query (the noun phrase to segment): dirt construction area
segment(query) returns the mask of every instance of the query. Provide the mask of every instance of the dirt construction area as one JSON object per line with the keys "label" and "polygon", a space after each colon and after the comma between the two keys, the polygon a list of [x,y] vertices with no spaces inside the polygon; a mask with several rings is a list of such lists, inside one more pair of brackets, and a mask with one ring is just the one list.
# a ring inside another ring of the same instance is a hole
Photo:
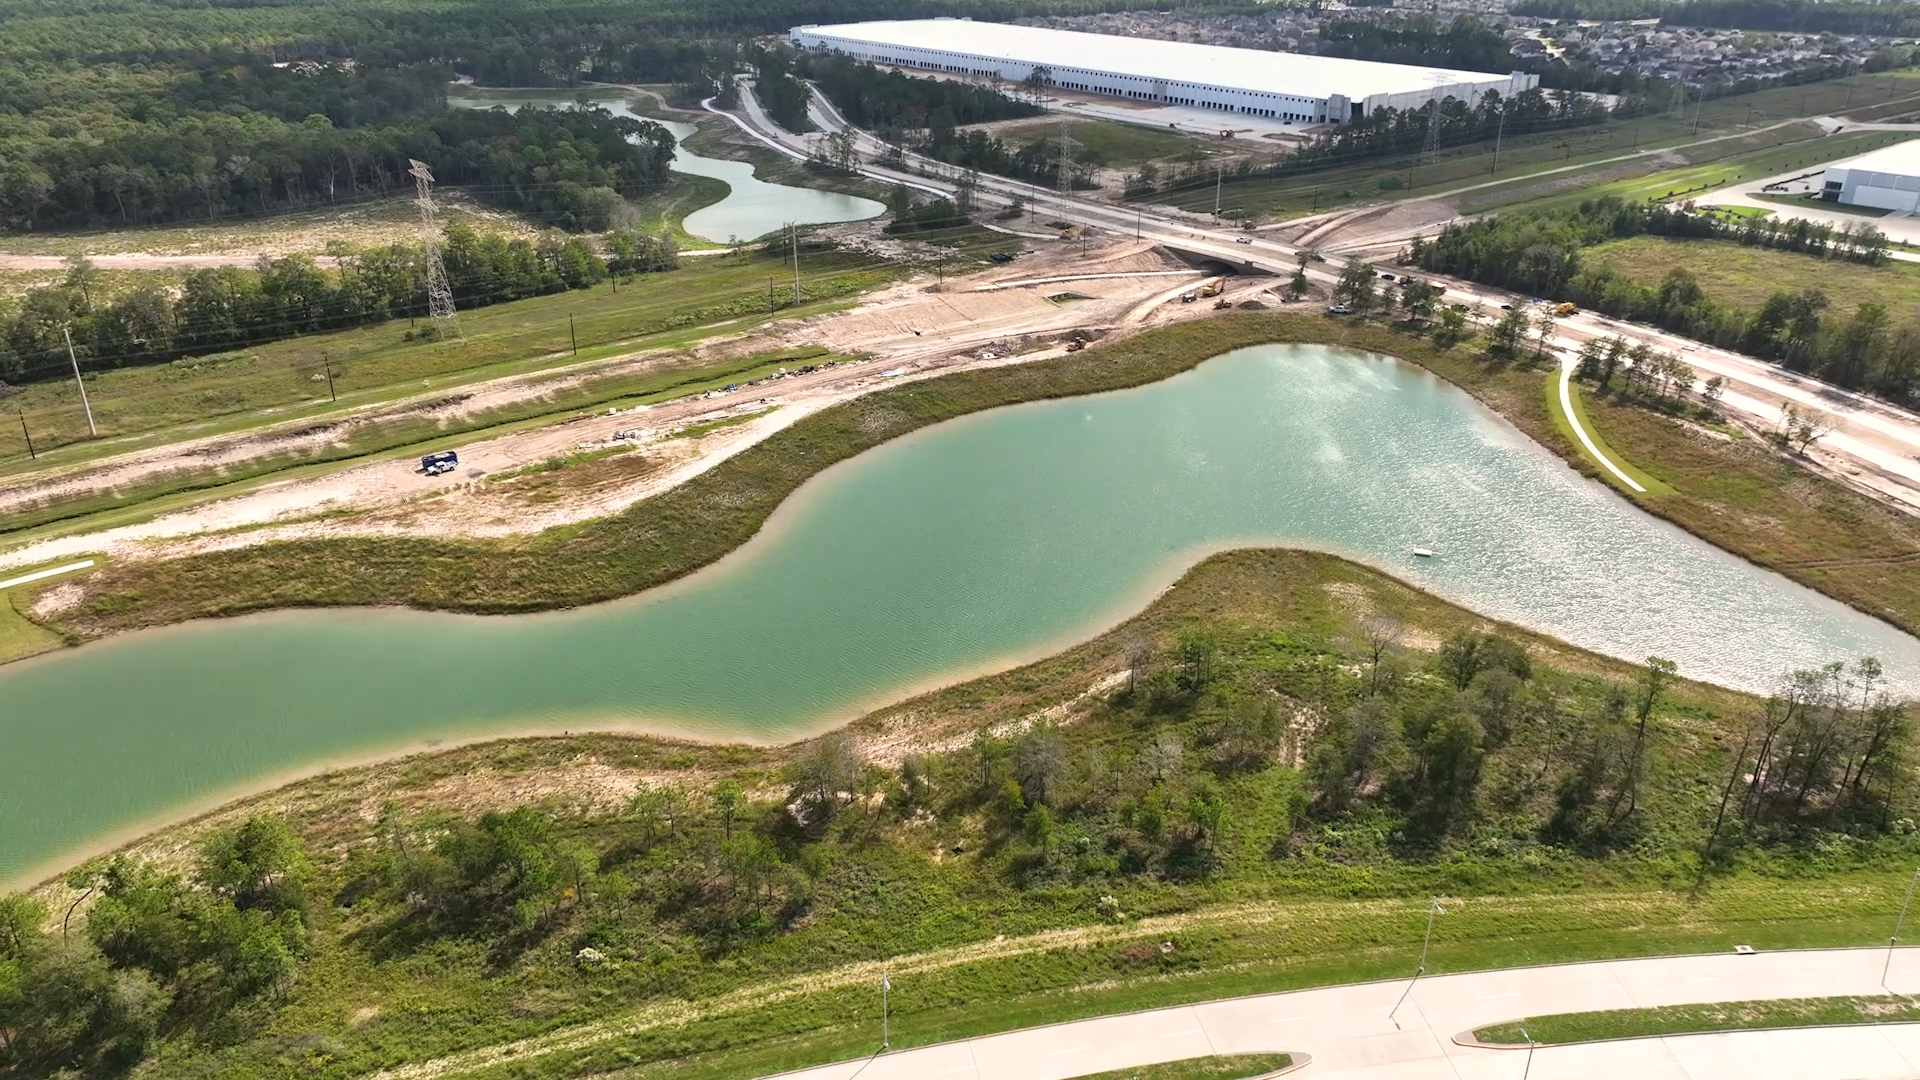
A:
{"label": "dirt construction area", "polygon": [[[223,498],[216,489],[197,505],[133,524],[36,540],[0,552],[0,568],[28,566],[83,553],[124,559],[156,558],[312,536],[509,536],[606,516],[686,480],[816,411],[883,386],[958,370],[1022,362],[1060,353],[1074,340],[1118,335],[1215,310],[1215,300],[1183,304],[1182,297],[1214,280],[1151,244],[1126,239],[1092,244],[1044,241],[1011,263],[938,280],[931,273],[871,294],[855,309],[768,324],[686,350],[644,352],[476,385],[458,394],[399,401],[322,422],[180,443],[108,459],[60,474],[31,476],[0,486],[0,511],[124,488],[145,479],[337,443],[362,424],[429,417],[446,424],[480,411],[546,397],[586,379],[722,361],[730,358],[824,347],[842,359],[797,360],[754,385],[588,415],[556,415],[553,423],[491,435],[483,430],[458,447],[458,471],[428,478],[413,455],[345,463],[333,471],[258,485]],[[1273,303],[1270,277],[1228,280],[1223,301]]]}

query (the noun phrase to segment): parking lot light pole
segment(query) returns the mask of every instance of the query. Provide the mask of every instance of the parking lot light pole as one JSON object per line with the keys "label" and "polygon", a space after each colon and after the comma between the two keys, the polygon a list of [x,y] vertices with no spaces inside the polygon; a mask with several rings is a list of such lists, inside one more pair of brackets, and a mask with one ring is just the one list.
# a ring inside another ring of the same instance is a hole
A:
{"label": "parking lot light pole", "polygon": [[1887,989],[1886,983],[1895,946],[1915,890],[1916,883],[1920,883],[1920,868],[1916,868],[1910,880],[1901,909],[1892,933],[1889,938],[1881,982],[1882,989]]}
{"label": "parking lot light pole", "polygon": [[888,1013],[890,986],[890,982],[884,969],[881,984],[883,1000],[883,1043],[882,1050],[884,1051],[890,1048],[890,1043],[888,1023]]}
{"label": "parking lot light pole", "polygon": [[1535,1046],[1535,1042],[1527,1031],[1523,1025],[1520,1029],[1522,1036],[1527,1039],[1528,1051],[1525,1067],[1523,1071],[1523,1080],[1528,1080],[1530,1073],[1531,1062]]}

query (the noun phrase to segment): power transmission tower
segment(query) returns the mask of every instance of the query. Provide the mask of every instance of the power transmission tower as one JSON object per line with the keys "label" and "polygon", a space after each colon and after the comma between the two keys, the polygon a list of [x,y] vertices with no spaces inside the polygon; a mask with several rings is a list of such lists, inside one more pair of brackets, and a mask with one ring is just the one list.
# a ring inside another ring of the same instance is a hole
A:
{"label": "power transmission tower", "polygon": [[434,320],[436,338],[458,337],[459,332],[451,290],[440,251],[440,241],[431,194],[433,177],[426,163],[411,158],[409,174],[416,179],[417,201],[421,215],[426,281],[430,317]]}
{"label": "power transmission tower", "polygon": [[1060,150],[1058,165],[1058,181],[1062,196],[1071,196],[1071,163],[1072,159],[1070,134],[1071,118],[1063,116],[1061,121]]}
{"label": "power transmission tower", "polygon": [[[1437,83],[1431,100],[1432,111],[1429,129],[1424,148],[1424,158],[1429,163],[1436,160],[1441,126],[1441,116],[1444,97]],[[1444,75],[1436,78],[1446,79]]]}

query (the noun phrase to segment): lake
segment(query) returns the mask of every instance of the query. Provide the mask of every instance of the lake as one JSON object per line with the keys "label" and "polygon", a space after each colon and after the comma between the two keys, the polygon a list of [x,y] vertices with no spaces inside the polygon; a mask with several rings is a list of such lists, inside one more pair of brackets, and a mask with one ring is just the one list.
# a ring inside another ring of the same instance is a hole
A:
{"label": "lake", "polygon": [[380,610],[276,613],[131,634],[0,668],[0,880],[78,847],[318,764],[494,733],[621,726],[760,740],[784,740],[833,724],[920,688],[1049,653],[1124,619],[1207,551],[1243,544],[1312,546],[1358,558],[1478,611],[1620,657],[1669,656],[1685,676],[1762,690],[1784,669],[1874,654],[1909,693],[1920,683],[1920,641],[1680,532],[1577,473],[1456,387],[1391,359],[1322,346],[1269,346],[1236,351],[1157,385],[1084,398],[1028,404],[959,419],[877,448],[808,482],[750,544],[712,568],[638,598],[572,611],[497,618]]}

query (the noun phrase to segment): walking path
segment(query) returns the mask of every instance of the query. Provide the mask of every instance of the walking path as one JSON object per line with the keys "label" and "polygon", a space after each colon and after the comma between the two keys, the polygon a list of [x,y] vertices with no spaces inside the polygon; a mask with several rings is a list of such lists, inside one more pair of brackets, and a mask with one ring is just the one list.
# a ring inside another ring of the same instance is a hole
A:
{"label": "walking path", "polygon": [[[920,1048],[781,1075],[787,1080],[910,1080],[947,1076],[957,1080],[1056,1080],[1210,1054],[1286,1051],[1312,1055],[1302,1080],[1519,1080],[1524,1070],[1539,1080],[1745,1080],[1750,1077],[1839,1080],[1920,1076],[1920,1024],[1694,1035],[1538,1048],[1528,1069],[1527,1050],[1463,1046],[1452,1039],[1484,1025],[1531,1015],[1770,998],[1880,994],[1884,948],[1644,959],[1491,971],[1422,979],[1395,1011],[1407,981],[1350,985],[1236,999],[1048,1026]],[[1894,956],[1887,984],[1896,993],[1920,992],[1920,953],[1903,949]]]}
{"label": "walking path", "polygon": [[1571,384],[1573,375],[1578,365],[1577,357],[1567,357],[1562,360],[1558,390],[1560,409],[1579,441],[1591,457],[1632,490],[1638,493],[1645,493],[1645,487],[1631,477],[1601,451],[1595,440],[1584,427],[1571,401]]}

